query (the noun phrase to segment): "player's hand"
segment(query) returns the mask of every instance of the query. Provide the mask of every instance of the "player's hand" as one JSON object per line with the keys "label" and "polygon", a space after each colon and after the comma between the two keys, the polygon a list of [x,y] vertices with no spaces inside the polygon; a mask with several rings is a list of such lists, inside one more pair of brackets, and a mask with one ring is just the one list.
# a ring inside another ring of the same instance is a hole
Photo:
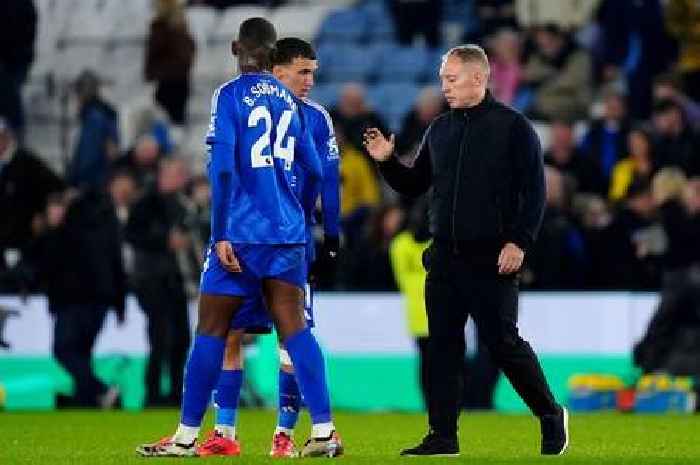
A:
{"label": "player's hand", "polygon": [[384,136],[378,128],[367,128],[363,135],[364,145],[370,156],[375,160],[380,162],[385,161],[391,157],[394,151],[395,145],[395,137],[392,133],[388,139]]}
{"label": "player's hand", "polygon": [[219,260],[223,267],[228,271],[234,273],[238,273],[242,271],[242,269],[234,253],[232,244],[228,241],[220,241],[215,243],[215,247],[216,253]]}
{"label": "player's hand", "polygon": [[505,244],[500,253],[498,260],[499,274],[510,274],[519,271],[522,265],[524,257],[524,251],[515,244],[511,242]]}

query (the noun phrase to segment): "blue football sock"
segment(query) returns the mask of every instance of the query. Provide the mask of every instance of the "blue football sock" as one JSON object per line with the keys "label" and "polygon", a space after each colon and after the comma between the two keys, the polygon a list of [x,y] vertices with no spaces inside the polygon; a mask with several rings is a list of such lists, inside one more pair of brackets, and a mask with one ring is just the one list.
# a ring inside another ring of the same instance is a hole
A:
{"label": "blue football sock", "polygon": [[236,422],[237,409],[243,380],[243,371],[239,369],[237,370],[222,370],[219,379],[214,396],[214,403],[216,407],[216,425],[235,426]]}
{"label": "blue football sock", "polygon": [[295,375],[279,370],[279,384],[278,388],[279,394],[278,419],[278,427],[285,428],[291,430],[295,428],[298,419],[300,406],[300,397],[299,388],[296,381]]}
{"label": "blue football sock", "polygon": [[223,338],[204,335],[196,335],[185,369],[184,388],[181,415],[181,423],[186,426],[199,427],[220,374],[222,365],[225,346],[225,342]]}
{"label": "blue football sock", "polygon": [[320,347],[308,327],[288,338],[284,343],[292,361],[301,392],[314,424],[331,422],[331,415],[329,395],[326,381],[324,359]]}

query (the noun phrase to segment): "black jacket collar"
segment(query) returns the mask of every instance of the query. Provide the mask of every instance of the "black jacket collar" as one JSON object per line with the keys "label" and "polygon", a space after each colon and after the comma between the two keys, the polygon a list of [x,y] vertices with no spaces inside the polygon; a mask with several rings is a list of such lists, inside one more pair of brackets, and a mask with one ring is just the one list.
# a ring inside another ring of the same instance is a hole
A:
{"label": "black jacket collar", "polygon": [[477,118],[481,116],[487,112],[491,107],[495,101],[491,94],[489,90],[487,90],[484,99],[480,103],[473,107],[456,109],[452,111],[460,117]]}

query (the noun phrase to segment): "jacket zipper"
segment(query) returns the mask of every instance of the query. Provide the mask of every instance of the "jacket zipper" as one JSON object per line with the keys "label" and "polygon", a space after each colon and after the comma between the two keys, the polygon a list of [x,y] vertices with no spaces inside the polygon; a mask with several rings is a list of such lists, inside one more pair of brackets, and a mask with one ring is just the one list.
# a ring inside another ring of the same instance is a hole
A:
{"label": "jacket zipper", "polygon": [[456,255],[459,251],[456,233],[456,220],[457,202],[461,177],[461,168],[463,155],[468,137],[470,125],[469,117],[465,112],[464,116],[465,122],[465,128],[460,142],[457,166],[455,177],[455,183],[453,195],[452,216],[452,230],[453,250]]}

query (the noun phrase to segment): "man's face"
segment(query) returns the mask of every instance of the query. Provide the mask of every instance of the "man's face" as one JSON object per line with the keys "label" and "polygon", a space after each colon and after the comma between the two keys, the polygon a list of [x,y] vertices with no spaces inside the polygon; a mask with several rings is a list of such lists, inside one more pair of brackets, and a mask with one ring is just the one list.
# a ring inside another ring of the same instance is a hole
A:
{"label": "man's face", "polygon": [[482,67],[476,63],[466,63],[456,56],[451,56],[442,62],[440,71],[441,87],[450,108],[464,108],[473,104],[478,97],[484,85],[485,76]]}
{"label": "man's face", "polygon": [[160,192],[166,194],[171,194],[181,191],[186,185],[188,176],[186,167],[179,161],[165,162],[160,168],[158,175],[158,184]]}
{"label": "man's face", "polygon": [[307,58],[295,57],[289,65],[276,65],[273,70],[273,74],[299,98],[307,98],[314,84],[314,73],[318,67],[317,60],[312,60]]}
{"label": "man's face", "polygon": [[619,96],[615,95],[609,95],[604,101],[604,113],[606,118],[610,120],[614,120],[618,121],[623,119],[626,111],[625,106],[623,99]]}

